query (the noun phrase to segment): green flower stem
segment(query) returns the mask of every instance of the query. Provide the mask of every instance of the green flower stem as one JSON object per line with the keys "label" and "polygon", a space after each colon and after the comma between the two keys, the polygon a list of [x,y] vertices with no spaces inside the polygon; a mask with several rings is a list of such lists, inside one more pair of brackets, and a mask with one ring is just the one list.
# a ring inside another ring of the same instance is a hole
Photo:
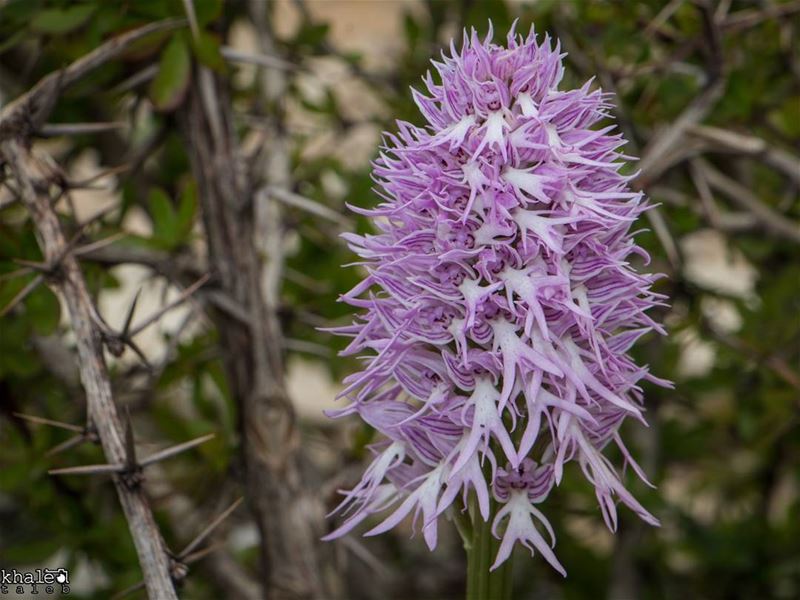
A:
{"label": "green flower stem", "polygon": [[489,570],[495,558],[500,543],[491,535],[491,527],[496,507],[492,501],[492,508],[489,521],[483,522],[473,498],[470,512],[472,519],[472,536],[469,544],[464,544],[467,551],[467,600],[510,600],[512,596],[512,562],[510,558],[493,572]]}

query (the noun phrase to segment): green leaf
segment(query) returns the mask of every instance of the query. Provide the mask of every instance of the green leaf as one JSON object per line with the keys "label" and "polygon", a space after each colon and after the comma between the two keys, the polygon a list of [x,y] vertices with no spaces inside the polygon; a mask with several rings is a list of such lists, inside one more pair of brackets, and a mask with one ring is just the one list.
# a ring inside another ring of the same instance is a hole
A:
{"label": "green leaf", "polygon": [[[4,559],[9,561],[13,564],[28,564],[39,563],[51,556],[61,547],[63,542],[57,534],[50,537],[46,537],[17,543],[4,550]],[[8,589],[15,590],[14,586]]]}
{"label": "green leaf", "polygon": [[222,0],[197,0],[194,4],[195,11],[197,20],[199,25],[203,26],[215,20],[221,15],[223,4]]}
{"label": "green leaf", "polygon": [[7,315],[0,323],[0,380],[10,380],[9,375],[16,377],[26,377],[34,375],[41,369],[41,362],[34,354],[28,343],[31,330],[31,324],[27,315],[22,318],[11,318]]}
{"label": "green leaf", "polygon": [[194,222],[197,205],[197,192],[195,183],[192,180],[184,189],[181,195],[177,216],[177,226],[179,238],[182,242],[186,239],[190,233]]}
{"label": "green leaf", "polygon": [[93,4],[80,4],[69,8],[44,10],[40,12],[31,20],[30,25],[33,30],[40,33],[53,34],[63,34],[76,29],[83,25],[91,16],[96,8]]}
{"label": "green leaf", "polygon": [[55,294],[49,288],[40,285],[26,300],[26,305],[31,317],[33,327],[36,332],[43,336],[50,335],[55,331],[60,321],[60,304]]}
{"label": "green leaf", "polygon": [[218,39],[208,32],[201,31],[196,39],[192,38],[192,49],[197,60],[204,65],[218,72],[224,72],[226,64],[220,50],[220,45]]}
{"label": "green leaf", "polygon": [[0,42],[0,54],[4,53],[9,49],[15,46],[26,38],[27,33],[24,29],[20,29],[16,32],[4,40]]}
{"label": "green leaf", "polygon": [[800,96],[795,96],[787,99],[781,107],[770,112],[768,116],[769,121],[783,132],[787,137],[796,138],[800,137]]}
{"label": "green leaf", "polygon": [[158,72],[150,87],[149,94],[152,101],[157,109],[165,112],[173,110],[179,106],[185,95],[191,79],[191,62],[188,49],[182,36],[175,35],[164,50],[160,60]]}
{"label": "green leaf", "polygon": [[415,48],[421,36],[421,29],[419,24],[410,13],[404,13],[403,23],[405,36],[409,48]]}
{"label": "green leaf", "polygon": [[153,223],[154,236],[160,243],[166,247],[170,247],[174,246],[178,238],[178,219],[174,209],[170,200],[166,193],[159,188],[153,188],[150,192],[148,199],[150,213]]}
{"label": "green leaf", "polygon": [[319,24],[306,24],[301,28],[296,37],[296,42],[313,48],[316,47],[324,41],[329,31],[329,25],[326,23],[321,23]]}

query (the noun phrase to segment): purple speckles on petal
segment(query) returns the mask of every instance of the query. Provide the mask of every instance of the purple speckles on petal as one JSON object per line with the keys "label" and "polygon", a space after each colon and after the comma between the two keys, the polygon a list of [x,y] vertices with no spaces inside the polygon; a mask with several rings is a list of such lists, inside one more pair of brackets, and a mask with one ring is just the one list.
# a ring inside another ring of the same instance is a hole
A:
{"label": "purple speckles on petal", "polygon": [[[363,370],[346,378],[343,394],[352,404],[335,417],[357,414],[378,431],[381,440],[371,447],[376,457],[336,510],[346,519],[326,540],[344,535],[368,517],[393,509],[368,535],[385,532],[411,514],[429,547],[436,545],[438,518],[448,509],[464,511],[469,494],[477,498],[479,518],[492,521],[492,533],[502,541],[492,569],[503,563],[517,543],[542,556],[560,573],[566,573],[553,552],[556,536],[539,507],[564,476],[564,466],[573,460],[595,489],[602,515],[611,530],[617,526],[617,501],[626,505],[648,523],[659,523],[624,487],[616,468],[601,451],[611,442],[618,446],[627,465],[644,480],[644,474],[618,434],[627,416],[645,422],[640,380],[666,385],[626,355],[640,335],[664,330],[644,313],[665,299],[649,290],[656,276],[639,274],[629,264],[633,256],[648,257],[635,243],[629,227],[646,209],[642,193],[631,191],[620,169],[627,157],[618,151],[625,142],[612,126],[598,127],[609,115],[609,95],[586,84],[577,90],[557,90],[563,73],[561,49],[547,37],[539,45],[533,32],[523,37],[511,29],[506,48],[465,32],[463,46],[433,63],[439,82],[429,73],[423,80],[426,89],[412,94],[426,122],[422,128],[400,121],[395,134],[388,134],[373,168],[380,203],[372,209],[352,208],[373,221],[375,234],[344,236],[368,276],[341,300],[363,311],[351,325],[333,331],[352,339],[345,352],[363,357]],[[490,514],[490,496],[499,504],[495,515]]]}

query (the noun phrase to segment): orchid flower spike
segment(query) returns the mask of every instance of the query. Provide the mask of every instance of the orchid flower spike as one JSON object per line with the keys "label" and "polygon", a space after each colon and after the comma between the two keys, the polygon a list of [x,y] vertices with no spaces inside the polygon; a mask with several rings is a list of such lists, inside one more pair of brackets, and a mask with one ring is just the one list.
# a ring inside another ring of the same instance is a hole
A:
{"label": "orchid flower spike", "polygon": [[351,404],[335,416],[358,415],[380,433],[371,464],[337,509],[345,519],[326,539],[345,535],[370,515],[386,515],[366,535],[383,533],[410,515],[428,545],[435,548],[439,518],[448,510],[465,511],[469,497],[475,498],[474,518],[482,519],[501,542],[492,569],[506,560],[517,543],[542,556],[558,573],[567,573],[554,554],[555,534],[544,513],[550,490],[561,482],[565,464],[575,461],[596,490],[599,508],[610,529],[616,529],[619,502],[653,525],[659,523],[623,485],[619,470],[602,451],[612,441],[636,474],[645,477],[619,436],[620,425],[629,417],[645,422],[641,379],[666,386],[626,354],[641,334],[665,331],[645,313],[665,298],[650,289],[657,276],[635,272],[627,257],[646,254],[634,241],[629,227],[647,209],[642,193],[631,190],[621,170],[623,137],[598,123],[609,120],[610,95],[587,85],[575,90],[560,90],[563,55],[547,36],[540,44],[532,28],[526,37],[511,29],[505,47],[466,31],[461,48],[433,63],[439,83],[428,75],[413,96],[426,122],[422,128],[401,122],[372,165],[383,201],[373,209],[356,209],[373,220],[377,234],[345,236],[369,276],[342,299],[362,311],[352,325],[334,330],[353,339],[345,352],[363,356],[363,370],[347,378],[344,394]]}

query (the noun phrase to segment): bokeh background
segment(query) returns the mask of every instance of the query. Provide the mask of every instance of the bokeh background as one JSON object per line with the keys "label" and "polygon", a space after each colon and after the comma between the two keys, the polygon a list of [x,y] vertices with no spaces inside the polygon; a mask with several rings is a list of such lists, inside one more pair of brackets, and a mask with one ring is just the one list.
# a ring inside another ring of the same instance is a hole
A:
{"label": "bokeh background", "polygon": [[[558,555],[570,574],[564,581],[538,558],[516,554],[515,598],[709,599],[800,598],[800,112],[800,3],[792,0],[458,1],[281,0],[265,4],[266,23],[254,23],[252,6],[240,1],[194,0],[207,42],[191,49],[191,57],[229,80],[235,121],[245,156],[256,156],[277,124],[286,142],[290,189],[324,209],[282,204],[275,211],[285,263],[275,302],[284,332],[288,389],[299,418],[305,474],[327,509],[335,505],[335,489],[356,482],[372,432],[356,422],[329,422],[324,416],[352,363],[335,355],[342,343],[317,328],[348,322],[348,309],[335,301],[358,280],[358,270],[340,267],[354,258],[336,238],[342,229],[367,227],[344,204],[372,205],[370,162],[395,119],[421,122],[409,92],[444,46],[466,26],[485,32],[490,18],[501,38],[514,20],[560,39],[568,67],[563,87],[575,87],[595,75],[595,84],[616,95],[617,120],[629,141],[628,153],[646,157],[637,183],[659,207],[638,238],[654,259],[646,269],[667,274],[656,286],[672,300],[657,316],[668,326],[669,337],[646,337],[633,352],[659,376],[676,382],[674,391],[646,385],[649,428],[631,427],[627,438],[657,488],[653,490],[628,477],[634,493],[664,524],[654,530],[623,510],[618,535],[605,530],[592,490],[573,466],[543,508],[556,529]],[[107,598],[142,578],[114,490],[106,478],[50,477],[48,468],[103,462],[101,449],[90,443],[50,456],[48,451],[75,434],[17,416],[34,415],[80,425],[85,421],[84,399],[75,368],[69,322],[55,295],[42,285],[0,319],[0,567],[67,566],[72,574],[71,598]],[[84,182],[59,199],[59,211],[79,221],[111,208],[92,233],[93,240],[124,232],[118,247],[156,251],[172,260],[205,254],[193,179],[175,119],[192,74],[191,62],[165,52],[169,35],[148,41],[71,88],[58,102],[50,123],[114,122],[112,130],[75,135],[53,126],[34,141],[56,158],[66,181]],[[132,351],[110,360],[117,401],[132,414],[143,454],[210,431],[216,439],[149,472],[146,485],[167,543],[177,549],[240,491],[237,408],[227,388],[217,334],[200,300],[183,304],[136,338],[153,370],[147,370]],[[0,4],[0,107],[45,75],[93,49],[104,39],[143,23],[185,14],[181,0],[102,1],[10,0]],[[450,530],[432,554],[407,525],[379,538],[351,538],[333,545],[330,565],[345,599],[462,597],[465,559],[458,537]],[[182,590],[185,598],[235,597],[224,575],[257,579],[258,534],[246,510],[238,510],[214,535],[220,549],[193,566]],[[180,294],[162,271],[87,259],[82,264],[105,320],[119,328],[134,293],[142,289],[136,314],[146,315]],[[0,307],[8,305],[27,283],[14,259],[40,259],[31,223],[0,178]],[[263,73],[280,73],[286,89],[274,98],[263,93]],[[672,133],[680,137],[663,154],[659,147]],[[259,38],[265,27],[271,35],[269,52]]]}

